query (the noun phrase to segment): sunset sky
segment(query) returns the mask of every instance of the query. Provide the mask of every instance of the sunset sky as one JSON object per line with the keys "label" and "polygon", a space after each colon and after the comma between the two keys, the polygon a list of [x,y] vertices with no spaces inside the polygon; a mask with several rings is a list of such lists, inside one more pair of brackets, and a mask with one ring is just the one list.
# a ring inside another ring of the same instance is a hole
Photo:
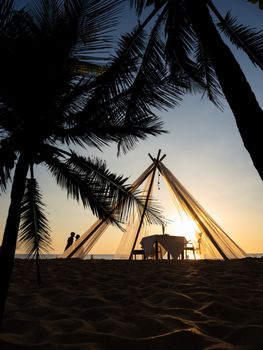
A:
{"label": "sunset sky", "polygon": [[[140,141],[135,149],[126,155],[117,158],[117,152],[116,145],[106,148],[101,153],[93,149],[87,149],[87,156],[95,155],[106,160],[109,170],[130,178],[129,183],[133,182],[146,168],[151,162],[148,153],[155,157],[160,149],[166,154],[164,163],[207,211],[228,234],[236,242],[248,253],[263,253],[263,184],[243,144],[232,114],[226,102],[223,112],[219,110],[206,99],[199,95],[186,95],[178,108],[158,114],[164,122],[164,127],[170,133],[156,137],[150,137],[145,141]],[[43,192],[52,231],[54,253],[60,254],[64,249],[68,235],[72,230],[82,235],[96,219],[91,215],[89,210],[84,210],[82,206],[67,198],[66,193],[60,190],[53,179],[46,172],[44,168],[40,167],[36,171],[36,176]],[[223,15],[230,9],[241,23],[250,25],[259,29],[263,28],[263,12],[253,5],[244,0],[218,0],[213,2]],[[233,49],[257,97],[259,103],[263,108],[263,73],[260,69],[253,66],[242,52]],[[93,253],[114,253],[121,236],[120,232],[108,231],[93,250]],[[173,220],[174,216],[172,207],[163,182],[158,192],[156,182],[155,187],[157,196],[166,210],[167,219]],[[8,208],[10,191],[1,196],[0,229],[0,238],[4,228]],[[129,16],[129,21],[125,21],[127,28],[122,25],[122,30],[130,29],[133,16]],[[180,234],[173,231],[172,224],[168,229],[169,233]],[[19,3],[25,4],[26,0]]]}

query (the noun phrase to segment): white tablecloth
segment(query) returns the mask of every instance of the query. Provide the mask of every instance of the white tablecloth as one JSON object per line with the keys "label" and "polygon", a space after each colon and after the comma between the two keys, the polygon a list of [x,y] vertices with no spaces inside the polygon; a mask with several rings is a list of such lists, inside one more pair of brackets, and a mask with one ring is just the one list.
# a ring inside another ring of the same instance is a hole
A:
{"label": "white tablecloth", "polygon": [[146,258],[155,256],[155,242],[157,241],[158,243],[161,247],[161,258],[167,251],[171,255],[173,259],[178,259],[179,255],[182,253],[187,241],[184,236],[173,236],[166,234],[158,234],[149,236],[143,238],[140,243],[141,245],[144,250]]}

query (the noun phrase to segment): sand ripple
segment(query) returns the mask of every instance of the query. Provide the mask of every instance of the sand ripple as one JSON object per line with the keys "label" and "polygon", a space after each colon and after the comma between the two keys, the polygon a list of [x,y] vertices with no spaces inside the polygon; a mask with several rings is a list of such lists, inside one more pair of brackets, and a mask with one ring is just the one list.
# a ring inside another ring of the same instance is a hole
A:
{"label": "sand ripple", "polygon": [[31,261],[16,260],[11,285],[5,317],[0,335],[0,349],[43,349],[47,350],[66,349],[105,350],[110,349],[146,349],[213,350],[217,349],[242,350],[263,350],[263,259],[247,259],[236,261],[121,261],[96,260],[82,261],[76,259],[67,261],[57,259],[41,261],[43,284],[39,287],[36,282],[36,267]]}

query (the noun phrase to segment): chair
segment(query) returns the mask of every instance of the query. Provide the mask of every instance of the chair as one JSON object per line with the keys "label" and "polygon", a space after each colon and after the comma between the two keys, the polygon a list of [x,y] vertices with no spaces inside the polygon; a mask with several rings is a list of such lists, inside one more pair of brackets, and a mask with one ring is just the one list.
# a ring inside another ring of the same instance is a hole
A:
{"label": "chair", "polygon": [[143,258],[140,260],[145,260],[145,253],[143,249],[139,249],[137,250],[133,250],[132,253],[132,260],[137,260],[136,257],[136,256],[140,256]]}
{"label": "chair", "polygon": [[193,253],[194,259],[196,260],[195,250],[196,250],[192,241],[190,240],[189,239],[186,243],[185,248],[184,246],[184,250],[186,254],[186,260],[188,256],[187,253],[188,251],[192,251]]}

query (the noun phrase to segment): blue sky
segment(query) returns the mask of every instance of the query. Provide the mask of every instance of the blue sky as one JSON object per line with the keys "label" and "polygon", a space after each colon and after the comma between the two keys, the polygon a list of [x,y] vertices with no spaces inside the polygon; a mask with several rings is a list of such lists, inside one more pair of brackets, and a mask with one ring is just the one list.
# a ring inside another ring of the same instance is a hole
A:
{"label": "blue sky", "polygon": [[[166,112],[159,113],[160,118],[164,121],[164,127],[170,133],[156,137],[150,137],[145,141],[139,142],[136,148],[124,156],[117,158],[117,152],[116,145],[106,148],[101,153],[92,149],[87,150],[87,155],[97,155],[106,161],[109,169],[117,173],[129,177],[131,182],[139,176],[150,163],[149,153],[155,156],[160,148],[167,155],[164,161],[166,165],[228,234],[247,252],[263,252],[263,224],[262,220],[263,204],[263,189],[262,182],[256,171],[239,135],[233,115],[226,103],[223,112],[217,109],[206,99],[198,95],[186,95],[180,106]],[[82,235],[95,220],[88,210],[84,210],[81,205],[77,205],[73,200],[68,200],[65,193],[60,190],[41,166],[36,172],[43,191],[52,230],[53,245],[56,253],[62,252],[69,232],[74,231]],[[248,24],[262,30],[263,11],[244,0],[219,0],[213,2],[223,15],[230,9],[235,16],[244,24]],[[243,53],[232,48],[236,55],[257,97],[259,103],[263,108],[263,88],[262,71],[251,64]],[[112,232],[99,241],[94,253],[110,253],[115,249],[121,234],[117,232]],[[9,203],[9,191],[1,199],[0,232],[3,232]],[[168,214],[172,216],[170,205],[163,186],[161,183],[161,190],[156,193],[166,210]],[[123,30],[129,29],[134,16],[128,16],[121,22]],[[20,4],[28,3],[20,0]]]}

